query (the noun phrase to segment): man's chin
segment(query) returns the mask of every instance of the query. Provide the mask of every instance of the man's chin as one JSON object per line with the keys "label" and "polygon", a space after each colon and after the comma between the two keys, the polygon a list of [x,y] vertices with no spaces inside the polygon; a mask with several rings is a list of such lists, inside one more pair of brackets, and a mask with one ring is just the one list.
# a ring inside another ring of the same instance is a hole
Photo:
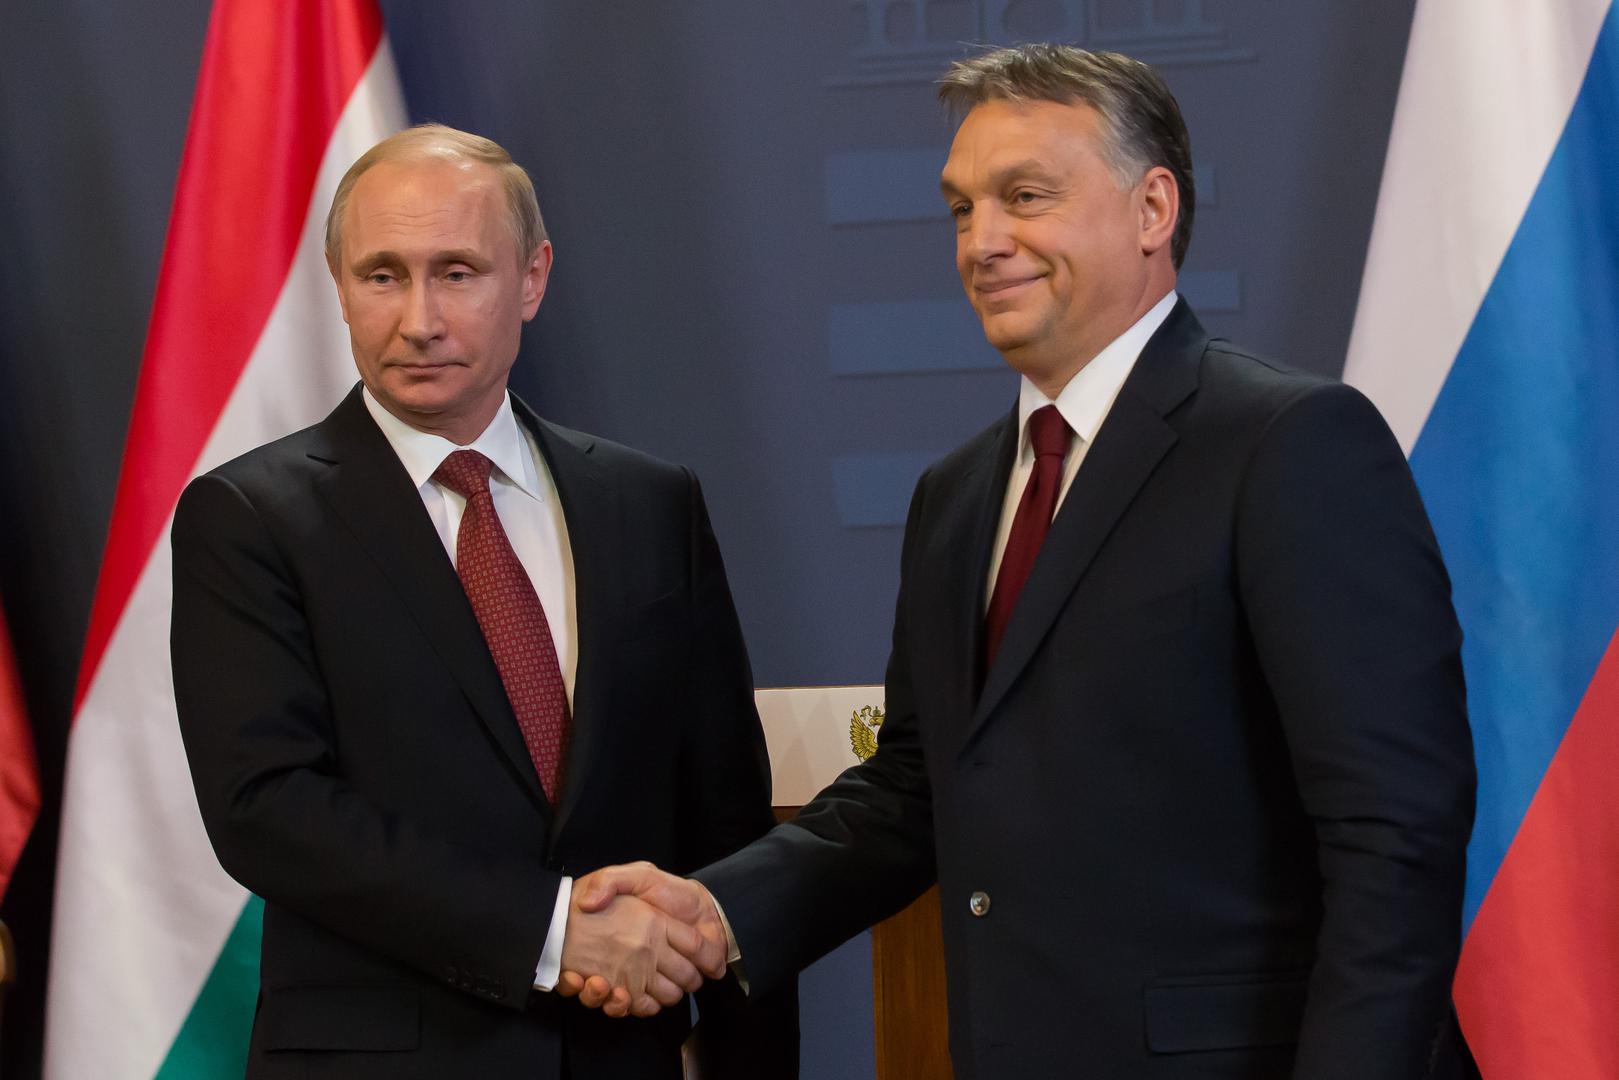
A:
{"label": "man's chin", "polygon": [[1004,355],[1010,352],[1014,352],[1031,344],[1036,336],[1027,320],[1009,315],[997,315],[981,320],[986,340],[991,346]]}
{"label": "man's chin", "polygon": [[444,380],[415,378],[411,379],[385,378],[382,382],[381,392],[373,394],[393,413],[400,416],[429,417],[441,413],[454,402],[456,396]]}

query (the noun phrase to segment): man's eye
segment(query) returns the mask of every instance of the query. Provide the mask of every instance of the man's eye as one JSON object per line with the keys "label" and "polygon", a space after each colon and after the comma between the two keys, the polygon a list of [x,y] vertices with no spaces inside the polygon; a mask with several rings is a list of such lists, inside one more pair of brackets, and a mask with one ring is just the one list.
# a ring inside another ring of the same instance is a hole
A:
{"label": "man's eye", "polygon": [[1025,189],[1014,192],[1013,200],[1021,204],[1028,204],[1040,199],[1039,193]]}
{"label": "man's eye", "polygon": [[470,277],[469,271],[462,270],[451,270],[445,274],[445,280],[456,283],[467,281]]}
{"label": "man's eye", "polygon": [[390,273],[378,271],[367,275],[366,279],[369,283],[377,285],[385,285],[391,283],[394,279]]}
{"label": "man's eye", "polygon": [[963,203],[954,204],[949,207],[949,212],[952,217],[958,219],[966,217],[970,212],[970,205]]}

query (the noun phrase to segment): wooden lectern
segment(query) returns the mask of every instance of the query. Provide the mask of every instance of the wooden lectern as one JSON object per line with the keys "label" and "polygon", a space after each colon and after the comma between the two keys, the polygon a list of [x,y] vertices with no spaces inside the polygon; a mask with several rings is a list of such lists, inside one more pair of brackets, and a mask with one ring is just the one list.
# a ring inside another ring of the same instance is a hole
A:
{"label": "wooden lectern", "polygon": [[[947,1044],[946,995],[938,890],[935,886],[908,908],[872,929],[872,944],[876,1069],[877,1080],[952,1080]],[[859,762],[857,747],[868,752],[879,737],[884,688],[877,686],[764,689],[755,694],[770,751],[778,820],[787,820],[844,769]]]}

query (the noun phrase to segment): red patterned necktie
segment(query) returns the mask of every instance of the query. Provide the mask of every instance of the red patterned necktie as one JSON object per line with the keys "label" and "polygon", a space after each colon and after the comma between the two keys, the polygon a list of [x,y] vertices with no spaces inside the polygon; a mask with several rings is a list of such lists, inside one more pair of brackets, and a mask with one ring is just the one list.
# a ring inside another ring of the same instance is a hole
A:
{"label": "red patterned necktie", "polygon": [[1012,613],[1050,527],[1062,482],[1063,464],[1073,433],[1055,406],[1049,405],[1033,411],[1028,422],[1029,438],[1035,456],[1033,467],[1017,508],[985,618],[985,670],[993,665]]}
{"label": "red patterned necktie", "polygon": [[456,544],[456,569],[493,658],[543,788],[553,803],[557,798],[569,725],[568,703],[554,643],[542,604],[496,513],[489,484],[492,462],[478,451],[462,450],[451,453],[433,474],[434,480],[467,499]]}

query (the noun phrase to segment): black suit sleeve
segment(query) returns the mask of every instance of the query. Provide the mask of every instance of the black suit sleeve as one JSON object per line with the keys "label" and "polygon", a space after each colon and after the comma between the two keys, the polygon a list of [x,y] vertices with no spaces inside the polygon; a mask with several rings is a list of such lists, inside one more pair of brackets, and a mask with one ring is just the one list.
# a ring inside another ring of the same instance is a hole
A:
{"label": "black suit sleeve", "polygon": [[1459,655],[1460,633],[1450,601],[1448,579],[1404,457],[1374,408],[1357,392],[1335,383],[1306,390],[1273,418],[1246,473],[1237,511],[1238,583],[1259,661],[1277,705],[1301,801],[1316,830],[1323,914],[1294,1075],[1301,1078],[1425,1077],[1434,1037],[1447,1017],[1448,988],[1458,950],[1465,850],[1472,819],[1475,778]]}
{"label": "black suit sleeve", "polygon": [[928,477],[924,475],[913,495],[902,556],[901,584],[885,690],[885,715],[875,756],[843,773],[795,817],[753,845],[695,874],[719,900],[735,933],[751,987],[774,987],[858,932],[895,913],[922,893],[936,878],[931,794],[914,703],[906,644],[907,606],[906,573],[919,534]]}
{"label": "black suit sleeve", "polygon": [[[679,767],[680,867],[685,872],[738,850],[772,828],[771,775],[767,748],[754,704],[753,681],[742,632],[702,493],[695,477],[688,472],[693,634],[690,646],[688,696]],[[698,991],[698,1038],[692,1043],[703,1076],[715,1080],[789,1080],[798,1076],[799,1055],[796,980],[789,979],[767,993],[745,996],[732,978]]]}
{"label": "black suit sleeve", "polygon": [[174,604],[171,643],[177,710],[204,823],[223,868],[248,889],[348,939],[483,998],[521,1009],[529,991],[560,881],[537,861],[479,849],[365,798],[342,778],[332,717],[297,583],[248,497],[227,479],[211,474],[191,483],[178,505],[173,528]]}
{"label": "black suit sleeve", "polygon": [[692,624],[688,671],[689,689],[680,765],[680,863],[689,870],[743,847],[771,828],[771,774],[767,748],[754,704],[751,668],[719,549],[697,480],[690,474],[689,536]]}

